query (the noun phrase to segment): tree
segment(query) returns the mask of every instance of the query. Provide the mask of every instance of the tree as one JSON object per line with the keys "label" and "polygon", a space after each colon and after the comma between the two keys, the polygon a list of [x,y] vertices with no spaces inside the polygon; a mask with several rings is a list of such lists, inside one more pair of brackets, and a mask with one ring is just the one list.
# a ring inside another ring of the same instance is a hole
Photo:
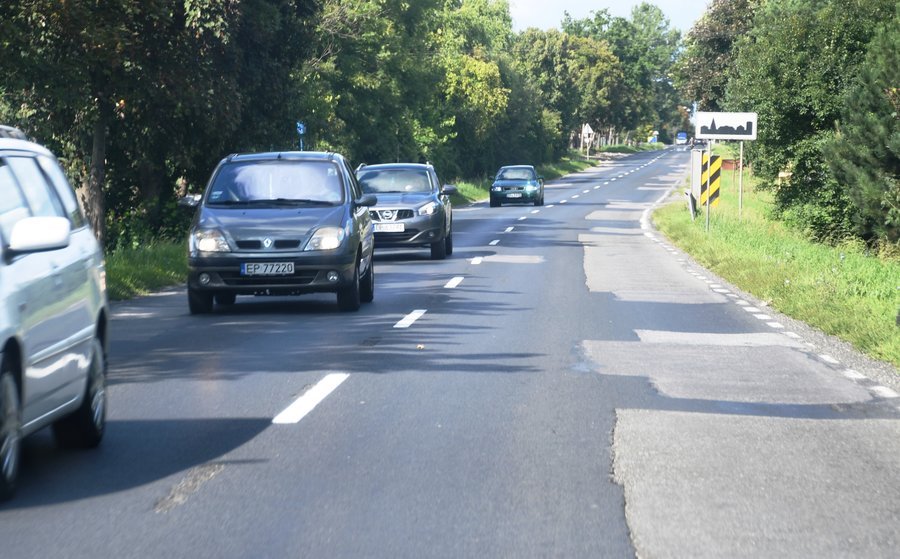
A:
{"label": "tree", "polygon": [[739,38],[748,32],[751,27],[754,14],[762,0],[713,0],[708,9],[694,25],[686,37],[684,50],[679,59],[674,70],[675,83],[683,98],[696,103],[698,110],[715,112],[724,110],[726,86],[733,67],[734,45]]}
{"label": "tree", "polygon": [[[750,33],[739,41],[734,73],[727,87],[727,107],[732,110],[752,110],[759,114],[758,139],[750,145],[749,155],[757,175],[775,191],[776,209],[782,216],[821,239],[840,239],[852,229],[849,194],[834,180],[821,152],[826,135],[831,134],[840,115],[844,90],[853,81],[858,64],[878,23],[894,16],[894,0],[827,0],[797,0],[789,3],[767,2],[760,7]],[[788,174],[779,181],[779,172]]]}
{"label": "tree", "polygon": [[892,243],[900,242],[900,85],[897,71],[900,66],[900,8],[894,16],[883,23],[869,45],[857,78],[844,94],[840,120],[834,140],[826,147],[825,152],[830,168],[840,183],[846,187],[855,206],[854,221],[857,233],[865,239],[886,241]]}

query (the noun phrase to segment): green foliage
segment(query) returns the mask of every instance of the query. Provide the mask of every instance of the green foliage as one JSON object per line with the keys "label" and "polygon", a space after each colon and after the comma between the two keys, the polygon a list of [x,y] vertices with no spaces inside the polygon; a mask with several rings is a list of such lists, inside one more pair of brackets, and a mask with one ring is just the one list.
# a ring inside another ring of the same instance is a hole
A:
{"label": "green foliage", "polygon": [[707,10],[689,32],[685,41],[684,51],[680,57],[674,71],[676,85],[684,98],[696,102],[699,111],[724,111],[726,86],[733,66],[734,46],[738,39],[750,30],[754,14],[762,0],[713,0]]}
{"label": "green foliage", "polygon": [[357,162],[432,161],[444,176],[484,176],[506,163],[547,163],[564,155],[584,121],[627,135],[635,127],[658,129],[657,121],[678,113],[667,75],[678,40],[659,10],[645,3],[629,19],[608,20],[603,12],[583,24],[570,21],[572,33],[513,33],[507,0],[165,0],[89,2],[26,0],[0,3],[0,121],[21,127],[59,156],[97,232],[108,248],[117,250],[144,245],[148,239],[182,239],[189,216],[174,203],[183,194],[200,191],[218,160],[232,152],[296,149],[295,121],[306,122],[305,149],[336,150]]}
{"label": "green foliage", "polygon": [[765,184],[775,189],[780,212],[792,221],[818,238],[836,240],[850,232],[850,200],[833,178],[822,154],[822,149],[840,114],[844,90],[853,81],[857,66],[878,23],[894,14],[893,0],[796,0],[787,3],[766,2],[757,10],[750,33],[738,42],[735,63],[727,89],[727,107],[731,110],[753,110],[759,114],[758,140],[749,145],[749,156],[755,171]]}
{"label": "green foliage", "polygon": [[864,239],[900,243],[900,87],[898,69],[900,65],[900,8],[895,16],[882,24],[869,46],[867,55],[861,66],[858,78],[845,92],[838,131],[825,150],[830,168],[841,184],[846,186],[856,209],[853,215],[856,233]]}

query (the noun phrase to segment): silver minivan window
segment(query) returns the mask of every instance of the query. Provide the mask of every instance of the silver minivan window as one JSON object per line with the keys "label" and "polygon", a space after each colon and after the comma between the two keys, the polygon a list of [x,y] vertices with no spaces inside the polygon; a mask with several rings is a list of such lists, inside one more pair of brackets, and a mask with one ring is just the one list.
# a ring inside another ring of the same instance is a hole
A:
{"label": "silver minivan window", "polygon": [[55,192],[48,184],[44,175],[38,167],[33,157],[26,157],[13,156],[5,158],[11,169],[21,189],[34,216],[66,216],[62,204]]}
{"label": "silver minivan window", "polygon": [[4,239],[8,239],[13,226],[20,220],[30,216],[30,212],[23,196],[12,174],[10,167],[2,160],[0,160],[0,236]]}

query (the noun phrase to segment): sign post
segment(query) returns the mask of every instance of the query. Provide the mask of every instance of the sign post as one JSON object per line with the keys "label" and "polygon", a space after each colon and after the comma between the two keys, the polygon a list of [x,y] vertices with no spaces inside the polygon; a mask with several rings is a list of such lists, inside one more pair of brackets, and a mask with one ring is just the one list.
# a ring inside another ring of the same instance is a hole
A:
{"label": "sign post", "polygon": [[304,150],[304,146],[303,142],[306,129],[305,123],[297,121],[296,125],[296,129],[299,137],[299,150],[302,151]]}
{"label": "sign post", "polygon": [[[757,113],[753,112],[744,113],[740,112],[696,112],[695,117],[695,137],[700,139],[715,140],[740,140],[739,205],[739,218],[742,218],[743,178],[743,142],[747,140],[757,140]],[[709,230],[708,204],[707,206],[707,233]]]}

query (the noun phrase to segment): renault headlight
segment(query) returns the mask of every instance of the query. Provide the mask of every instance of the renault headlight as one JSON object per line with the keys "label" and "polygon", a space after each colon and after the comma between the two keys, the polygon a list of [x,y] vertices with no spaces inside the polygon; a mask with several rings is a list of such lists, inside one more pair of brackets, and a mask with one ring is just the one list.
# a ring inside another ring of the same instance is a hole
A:
{"label": "renault headlight", "polygon": [[219,229],[199,229],[192,232],[190,239],[190,248],[191,252],[199,251],[200,252],[230,252],[230,247],[224,234]]}
{"label": "renault headlight", "polygon": [[347,235],[344,228],[336,227],[322,227],[315,232],[308,242],[304,250],[306,251],[331,250],[339,248]]}
{"label": "renault headlight", "polygon": [[435,201],[431,201],[418,209],[418,215],[432,215],[438,210],[438,205]]}

